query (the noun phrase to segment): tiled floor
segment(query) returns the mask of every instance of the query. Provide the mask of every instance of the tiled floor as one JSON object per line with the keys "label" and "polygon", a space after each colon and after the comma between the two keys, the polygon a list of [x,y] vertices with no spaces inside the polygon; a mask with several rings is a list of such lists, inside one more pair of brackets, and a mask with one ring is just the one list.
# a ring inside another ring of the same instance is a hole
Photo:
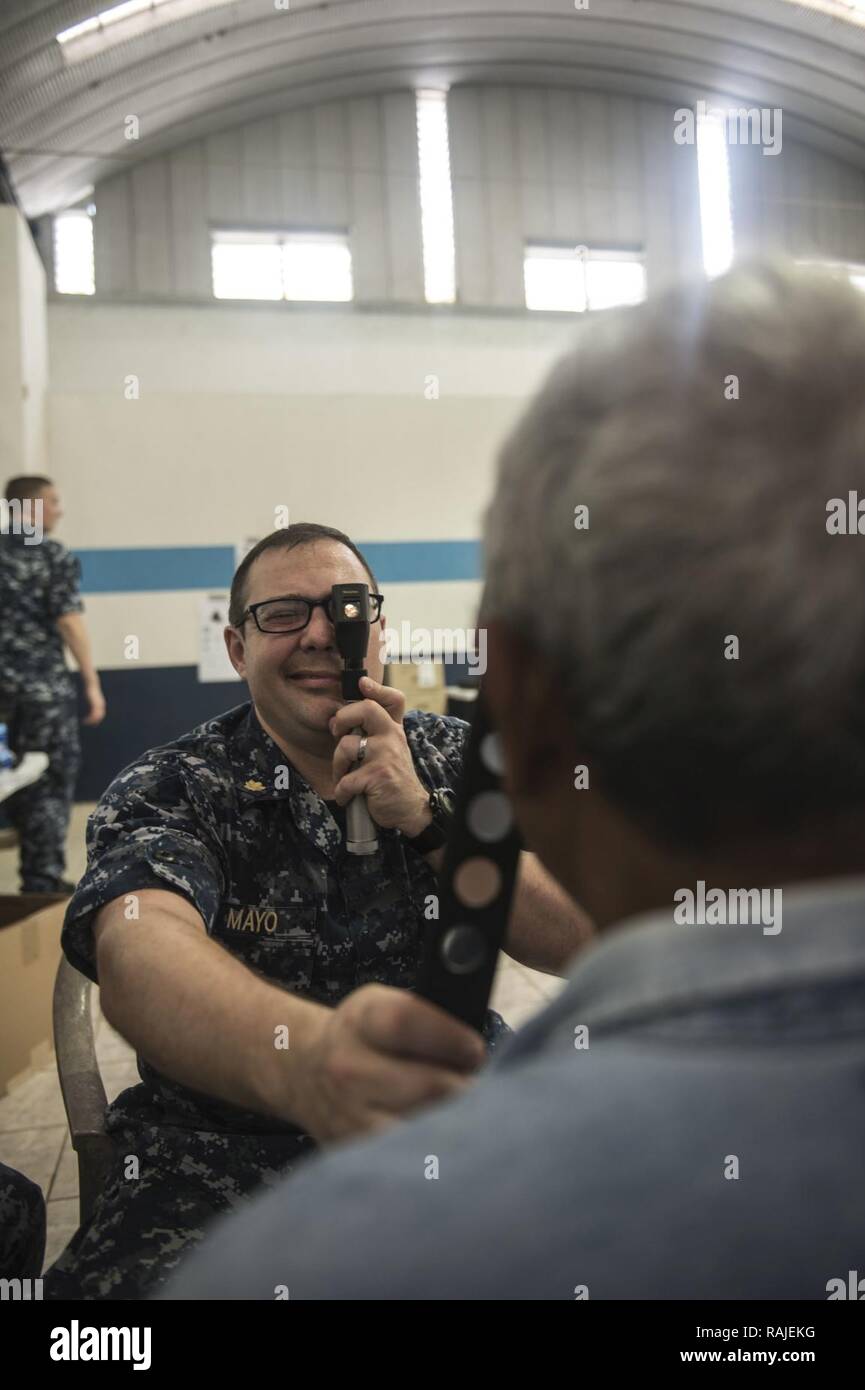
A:
{"label": "tiled floor", "polygon": [[[45,1267],[53,1263],[78,1226],[78,1188],[77,1157],[70,1145],[65,1114],[54,1061],[15,1086],[6,1097],[0,1098],[0,1160],[23,1173],[41,1186],[47,1202],[47,1234]],[[97,1056],[108,1099],[139,1080],[133,1050],[102,1018],[96,989],[91,993]],[[74,807],[67,844],[67,876],[76,881],[85,868],[84,827],[92,806],[81,805]],[[0,838],[0,893],[18,892],[17,850],[8,831]]]}
{"label": "tiled floor", "polygon": [[[48,1227],[45,1268],[55,1260],[78,1227],[77,1158],[70,1146],[65,1115],[54,1062],[28,1077],[0,1101],[0,1161],[20,1171],[40,1185],[47,1199]],[[503,957],[495,983],[492,1004],[512,1026],[518,1026],[542,1008],[562,987],[560,979],[538,973]],[[133,1050],[110,1026],[100,1012],[96,988],[91,994],[98,1063],[109,1100],[139,1080]],[[91,807],[83,805],[74,807],[67,852],[67,874],[75,881],[85,869],[84,826]],[[18,892],[17,851],[6,836],[0,839],[0,892]]]}
{"label": "tiled floor", "polygon": [[[51,1264],[66,1244],[78,1226],[78,1186],[77,1157],[70,1145],[64,1109],[54,1063],[34,1074],[0,1100],[0,1159],[39,1184],[47,1200],[47,1237],[45,1265]],[[96,1030],[96,1052],[108,1100],[139,1080],[133,1051],[100,1015],[96,990],[94,993],[94,1023]]]}

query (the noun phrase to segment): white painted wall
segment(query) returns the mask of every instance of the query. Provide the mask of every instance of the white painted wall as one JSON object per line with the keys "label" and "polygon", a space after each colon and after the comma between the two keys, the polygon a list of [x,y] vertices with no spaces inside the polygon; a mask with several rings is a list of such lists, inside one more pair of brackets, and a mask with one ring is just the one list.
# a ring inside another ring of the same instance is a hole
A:
{"label": "white painted wall", "polygon": [[96,194],[95,243],[97,293],[102,296],[209,299],[212,295],[210,260],[210,227],[347,229],[352,253],[355,298],[361,302],[423,302],[423,288],[414,93],[394,92],[294,110],[182,145],[99,184]]}
{"label": "white painted wall", "polygon": [[[97,292],[100,297],[210,299],[210,231],[212,227],[336,227],[349,231],[357,302],[422,304],[424,300],[414,92],[396,92],[294,110],[182,145],[99,184],[96,193],[95,241]],[[453,87],[448,98],[459,303],[468,306],[517,307],[524,305],[523,246],[528,239],[607,245],[636,245],[645,251],[650,288],[680,271],[699,267],[701,250],[695,149],[674,143],[673,104],[600,91],[467,85]]]}
{"label": "white painted wall", "polygon": [[[529,396],[574,334],[571,318],[443,313],[367,313],[341,308],[314,310],[285,305],[152,306],[56,301],[49,306],[51,389],[48,405],[51,471],[62,490],[66,513],[59,536],[74,547],[225,545],[271,531],[276,505],[289,505],[291,517],[333,524],[362,541],[475,539],[492,488],[496,448]],[[139,634],[142,665],[185,665],[196,660],[198,593],[92,595],[86,602],[100,668],[124,666],[123,636]],[[428,628],[473,624],[478,586],[473,582],[389,585],[388,618]],[[125,379],[138,376],[140,399],[125,399]],[[428,399],[432,377],[438,377],[438,399]]]}
{"label": "white painted wall", "polygon": [[[182,146],[100,185],[96,194],[97,295],[93,301],[54,300],[49,307],[51,390],[48,399],[49,461],[67,500],[63,536],[76,547],[228,544],[272,529],[275,506],[288,505],[293,518],[326,521],[365,541],[476,538],[491,489],[496,448],[553,360],[571,339],[573,320],[523,311],[522,246],[530,239],[644,247],[650,290],[701,265],[696,149],[675,143],[672,104],[596,91],[468,86],[452,88],[449,100],[460,310],[433,311],[423,307],[413,93],[394,93],[289,112]],[[730,149],[737,250],[785,250],[795,255],[865,260],[865,182],[860,171],[785,139],[781,155],[767,158],[757,147]],[[358,303],[352,307],[217,303],[210,297],[209,226],[218,225],[347,225],[351,236]],[[140,635],[143,665],[188,664],[195,660],[197,593],[95,595],[87,602],[100,666],[123,666],[123,636]],[[389,618],[428,627],[472,624],[476,583],[391,585]],[[129,377],[138,378],[139,400],[124,396]]]}
{"label": "white painted wall", "polygon": [[737,254],[785,254],[802,259],[824,259],[865,263],[865,172],[812,147],[783,139],[780,155],[766,155],[755,145],[729,146],[734,228]]}
{"label": "white painted wall", "polygon": [[598,91],[487,86],[453,88],[448,99],[459,293],[462,304],[514,306],[524,305],[523,252],[526,241],[546,241],[606,247],[637,247],[645,254],[649,289],[655,289],[677,273],[698,269],[701,255],[696,149],[674,143],[673,104]]}
{"label": "white painted wall", "polygon": [[42,472],[45,468],[45,400],[48,364],[46,329],[46,287],[44,270],[25,221],[16,208],[3,204],[0,208],[0,448],[5,478],[20,473]]}

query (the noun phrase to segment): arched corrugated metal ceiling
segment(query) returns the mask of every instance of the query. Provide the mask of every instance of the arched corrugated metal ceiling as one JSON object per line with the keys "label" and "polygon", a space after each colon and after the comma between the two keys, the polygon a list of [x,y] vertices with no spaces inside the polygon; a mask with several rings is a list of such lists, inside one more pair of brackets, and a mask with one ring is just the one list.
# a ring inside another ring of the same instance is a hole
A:
{"label": "arched corrugated metal ceiling", "polygon": [[[288,10],[276,9],[276,0],[232,0],[119,41],[97,54],[70,64],[55,36],[100,9],[99,0],[6,0],[0,12],[0,143],[23,205],[31,217],[68,205],[95,182],[128,163],[203,134],[294,105],[396,87],[487,81],[594,87],[668,98],[681,105],[709,95],[783,109],[785,131],[865,167],[865,26],[788,0],[593,0],[579,11],[569,0],[292,0]],[[133,145],[124,136],[124,116],[138,115],[141,139]]]}

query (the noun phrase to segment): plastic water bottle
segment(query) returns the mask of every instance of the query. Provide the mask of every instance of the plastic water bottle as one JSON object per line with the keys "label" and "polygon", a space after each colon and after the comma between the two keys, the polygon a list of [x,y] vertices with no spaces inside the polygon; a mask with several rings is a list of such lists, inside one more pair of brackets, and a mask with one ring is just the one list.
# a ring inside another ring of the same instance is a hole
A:
{"label": "plastic water bottle", "polygon": [[6,723],[0,722],[0,770],[9,769],[15,767],[15,757],[8,745],[8,729]]}

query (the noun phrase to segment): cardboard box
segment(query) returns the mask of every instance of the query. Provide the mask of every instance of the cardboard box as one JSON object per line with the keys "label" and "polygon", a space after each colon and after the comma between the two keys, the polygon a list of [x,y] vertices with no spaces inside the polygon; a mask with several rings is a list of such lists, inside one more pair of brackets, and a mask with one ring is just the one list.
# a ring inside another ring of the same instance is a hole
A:
{"label": "cardboard box", "polygon": [[0,1098],[8,1093],[11,1084],[25,1077],[33,1068],[44,1066],[51,1058],[53,1051],[52,1009],[54,984],[61,955],[60,934],[68,897],[54,894],[0,895]]}
{"label": "cardboard box", "polygon": [[390,662],[384,668],[386,684],[402,691],[406,698],[406,710],[416,709],[442,715],[446,713],[447,702],[444,667],[442,663],[425,662],[419,664]]}

